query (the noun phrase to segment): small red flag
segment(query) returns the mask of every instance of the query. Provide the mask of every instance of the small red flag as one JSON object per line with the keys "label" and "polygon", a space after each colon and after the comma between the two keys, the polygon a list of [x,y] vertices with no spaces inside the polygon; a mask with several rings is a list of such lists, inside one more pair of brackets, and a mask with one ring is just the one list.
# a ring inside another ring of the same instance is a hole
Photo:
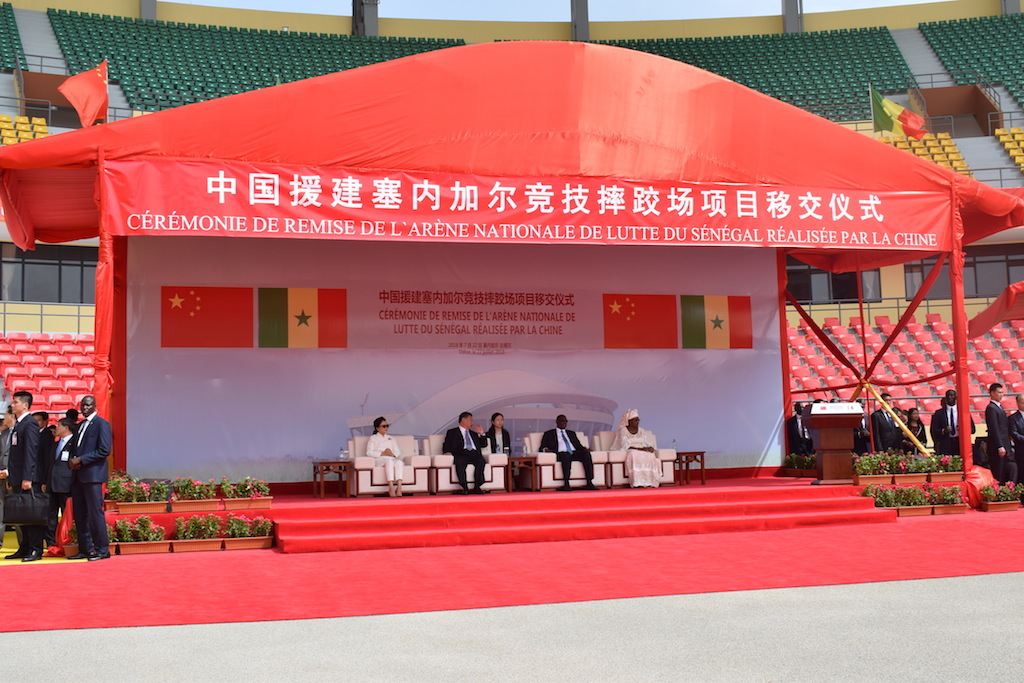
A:
{"label": "small red flag", "polygon": [[106,120],[108,103],[108,64],[106,60],[94,68],[70,77],[63,82],[57,89],[65,96],[78,113],[83,127],[90,127],[99,119]]}
{"label": "small red flag", "polygon": [[161,287],[161,347],[214,348],[253,348],[254,297],[252,288],[236,287]]}
{"label": "small red flag", "polygon": [[678,348],[678,322],[679,310],[678,297],[670,295],[616,294],[603,294],[604,347],[610,349],[641,349]]}

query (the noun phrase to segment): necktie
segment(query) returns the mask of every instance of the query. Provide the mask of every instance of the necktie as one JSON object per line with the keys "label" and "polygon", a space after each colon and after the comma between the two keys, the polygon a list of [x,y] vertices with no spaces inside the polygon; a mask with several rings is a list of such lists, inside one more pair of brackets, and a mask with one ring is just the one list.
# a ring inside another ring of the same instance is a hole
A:
{"label": "necktie", "polygon": [[571,454],[574,450],[571,443],[566,431],[565,429],[561,430],[562,436],[566,447],[565,451]]}
{"label": "necktie", "polygon": [[85,432],[91,421],[87,420],[80,425],[79,430],[78,436],[77,445],[81,445]]}
{"label": "necktie", "polygon": [[465,450],[475,450],[475,447],[471,439],[470,434],[467,429],[464,434],[465,438]]}
{"label": "necktie", "polygon": [[957,425],[956,422],[957,420],[954,407],[949,407],[949,416],[950,436],[955,438],[956,434]]}

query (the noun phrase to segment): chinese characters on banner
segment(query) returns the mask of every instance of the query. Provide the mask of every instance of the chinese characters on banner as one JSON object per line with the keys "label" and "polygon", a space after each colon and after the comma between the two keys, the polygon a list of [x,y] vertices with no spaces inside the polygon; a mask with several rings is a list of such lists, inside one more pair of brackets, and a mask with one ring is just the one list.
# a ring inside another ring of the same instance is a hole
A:
{"label": "chinese characters on banner", "polygon": [[107,161],[102,177],[107,225],[114,235],[196,235],[424,242],[537,243],[799,247],[935,251],[949,249],[948,197],[938,192],[880,192],[803,187],[623,180],[607,178],[540,178],[490,177],[444,173],[399,172],[164,161]]}

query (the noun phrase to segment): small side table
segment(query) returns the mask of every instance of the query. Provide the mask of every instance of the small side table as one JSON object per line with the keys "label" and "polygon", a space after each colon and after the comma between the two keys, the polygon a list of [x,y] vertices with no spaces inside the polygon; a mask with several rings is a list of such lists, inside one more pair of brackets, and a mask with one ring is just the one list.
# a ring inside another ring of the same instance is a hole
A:
{"label": "small side table", "polygon": [[706,486],[705,452],[701,451],[693,451],[691,452],[676,452],[676,459],[675,480],[676,485],[683,485],[685,472],[685,484],[689,486],[690,480],[690,474],[689,469],[691,463],[699,463],[701,479],[701,484]]}
{"label": "small side table", "polygon": [[345,497],[349,495],[351,465],[351,461],[334,460],[328,461],[320,460],[313,462],[313,495],[322,499],[325,497],[325,479],[327,474],[337,473],[339,477],[339,497]]}
{"label": "small side table", "polygon": [[511,492],[513,489],[514,473],[517,467],[529,472],[531,485],[530,490],[534,492],[539,490],[537,463],[537,455],[524,455],[514,456],[510,455],[508,458],[508,464],[506,470],[506,491]]}

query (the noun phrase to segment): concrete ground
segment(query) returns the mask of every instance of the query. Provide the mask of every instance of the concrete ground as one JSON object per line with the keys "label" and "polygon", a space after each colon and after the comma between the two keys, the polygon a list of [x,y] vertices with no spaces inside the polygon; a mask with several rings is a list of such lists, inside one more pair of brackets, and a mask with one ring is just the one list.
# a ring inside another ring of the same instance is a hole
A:
{"label": "concrete ground", "polygon": [[0,634],[0,655],[8,672],[21,653],[33,652],[29,680],[142,681],[522,681],[867,681],[876,682],[1021,681],[1024,662],[1021,645],[1024,634],[1024,573],[986,576],[677,596],[334,619]]}

